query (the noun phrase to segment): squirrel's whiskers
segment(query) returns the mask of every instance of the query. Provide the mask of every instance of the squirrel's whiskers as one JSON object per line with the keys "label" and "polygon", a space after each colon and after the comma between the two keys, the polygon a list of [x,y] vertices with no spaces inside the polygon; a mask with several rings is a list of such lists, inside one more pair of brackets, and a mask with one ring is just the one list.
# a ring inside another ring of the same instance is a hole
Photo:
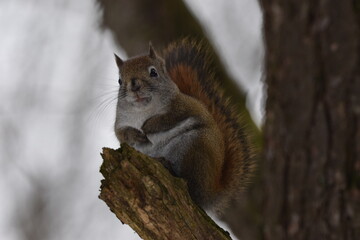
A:
{"label": "squirrel's whiskers", "polygon": [[93,121],[94,120],[95,122],[99,121],[101,115],[113,104],[115,105],[118,98],[118,90],[109,90],[111,91],[104,92],[101,94],[95,97],[94,96],[94,101],[98,101],[100,98],[100,103],[99,101],[90,113],[88,119],[89,121]]}

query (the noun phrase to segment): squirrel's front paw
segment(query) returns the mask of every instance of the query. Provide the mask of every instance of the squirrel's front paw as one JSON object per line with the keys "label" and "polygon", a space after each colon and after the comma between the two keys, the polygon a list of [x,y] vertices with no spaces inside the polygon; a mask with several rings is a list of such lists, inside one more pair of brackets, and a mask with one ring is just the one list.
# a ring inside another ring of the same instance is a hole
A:
{"label": "squirrel's front paw", "polygon": [[132,134],[128,136],[128,142],[131,146],[132,145],[139,143],[145,143],[149,142],[149,141],[146,135],[141,132],[137,130],[137,131],[132,133]]}
{"label": "squirrel's front paw", "polygon": [[151,134],[155,133],[159,131],[159,124],[164,122],[163,121],[158,115],[156,115],[146,120],[141,128],[144,134]]}
{"label": "squirrel's front paw", "polygon": [[124,142],[132,146],[138,143],[148,143],[149,141],[146,135],[140,131],[134,128],[128,128],[124,130],[123,130],[121,134],[122,136],[121,135],[122,142]]}
{"label": "squirrel's front paw", "polygon": [[148,124],[151,122],[148,120],[146,121],[145,122],[141,128],[142,131],[146,134],[151,134],[151,124]]}

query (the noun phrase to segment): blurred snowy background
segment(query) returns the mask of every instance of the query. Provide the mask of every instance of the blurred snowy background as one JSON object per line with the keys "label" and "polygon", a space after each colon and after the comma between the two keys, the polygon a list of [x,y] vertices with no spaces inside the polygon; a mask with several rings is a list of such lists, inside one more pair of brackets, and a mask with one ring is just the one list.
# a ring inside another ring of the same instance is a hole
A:
{"label": "blurred snowy background", "polygon": [[[99,24],[101,15],[94,1],[86,0],[0,0],[0,239],[8,240],[75,239],[140,239],[128,226],[123,226],[98,197],[101,176],[98,170],[101,163],[100,153],[102,146],[118,148],[118,143],[113,132],[113,122],[116,102],[117,80],[117,70],[113,60],[113,51],[125,57],[126,53],[114,43],[110,32],[101,30]],[[261,13],[257,2],[253,0],[231,0],[227,1],[205,0],[186,0],[188,5],[198,18],[207,31],[210,38],[230,72],[246,92],[249,109],[255,121],[261,123],[261,103],[262,99],[261,66],[263,51],[261,36]]]}

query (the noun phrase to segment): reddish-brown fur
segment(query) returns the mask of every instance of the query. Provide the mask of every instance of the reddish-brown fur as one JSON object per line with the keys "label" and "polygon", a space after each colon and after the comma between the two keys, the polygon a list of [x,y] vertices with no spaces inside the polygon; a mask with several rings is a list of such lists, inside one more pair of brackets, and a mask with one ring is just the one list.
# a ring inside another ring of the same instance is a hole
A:
{"label": "reddish-brown fur", "polygon": [[228,196],[224,198],[223,194],[234,196],[246,185],[252,173],[254,164],[252,158],[251,149],[248,137],[240,120],[239,115],[232,106],[230,106],[229,101],[224,95],[208,66],[210,59],[208,53],[201,44],[185,39],[170,45],[164,52],[164,58],[167,70],[171,78],[178,86],[180,91],[197,99],[204,104],[213,117],[223,135],[225,146],[225,157],[220,180],[217,189],[223,190],[218,199],[229,200]]}

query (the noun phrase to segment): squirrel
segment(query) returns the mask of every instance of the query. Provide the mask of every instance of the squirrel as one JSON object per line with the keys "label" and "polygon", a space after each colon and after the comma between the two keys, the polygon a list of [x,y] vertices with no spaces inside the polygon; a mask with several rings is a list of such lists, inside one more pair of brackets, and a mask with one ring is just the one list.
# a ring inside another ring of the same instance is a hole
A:
{"label": "squirrel", "polygon": [[184,178],[187,182],[189,193],[194,202],[206,210],[213,210],[221,213],[225,208],[230,200],[236,197],[246,185],[252,173],[254,164],[249,138],[239,120],[239,116],[230,105],[219,86],[214,80],[214,76],[209,69],[209,55],[202,44],[188,39],[184,39],[167,46],[162,59],[150,43],[149,50],[147,54],[131,58],[124,61],[115,54],[116,63],[119,69],[119,85],[118,100],[116,110],[115,133],[120,143],[127,143],[139,151],[154,158],[161,160],[162,164],[178,177]]}

